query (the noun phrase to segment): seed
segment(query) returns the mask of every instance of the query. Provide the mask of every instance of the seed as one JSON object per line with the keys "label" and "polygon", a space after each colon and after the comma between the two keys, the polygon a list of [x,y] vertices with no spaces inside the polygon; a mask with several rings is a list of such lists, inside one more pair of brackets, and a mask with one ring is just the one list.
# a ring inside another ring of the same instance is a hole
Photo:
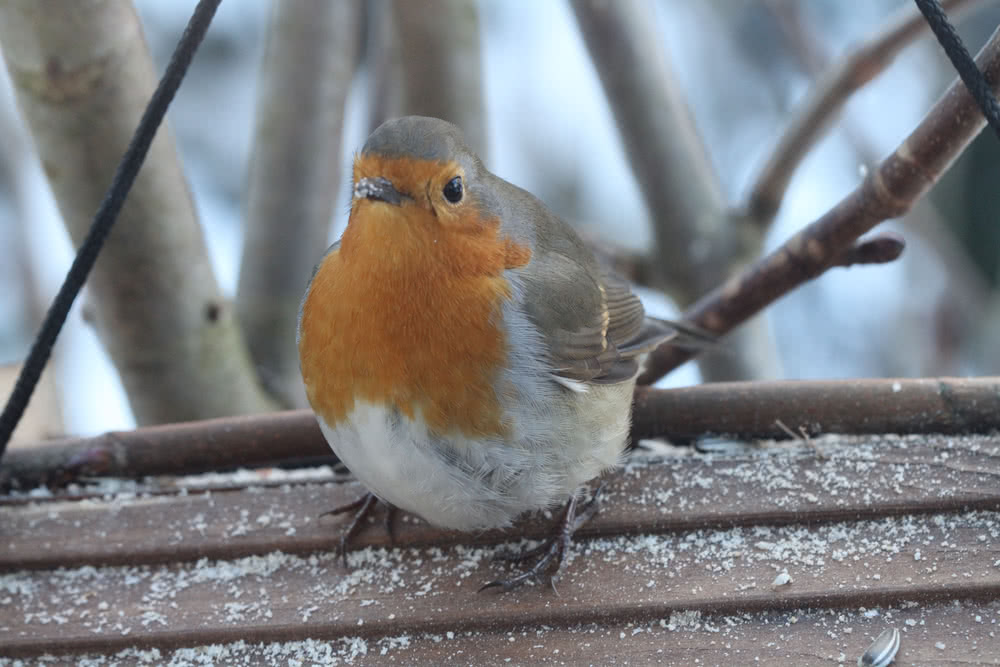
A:
{"label": "seed", "polygon": [[894,628],[890,628],[881,633],[858,660],[858,666],[886,667],[893,661],[898,651],[900,644],[900,635],[898,630]]}

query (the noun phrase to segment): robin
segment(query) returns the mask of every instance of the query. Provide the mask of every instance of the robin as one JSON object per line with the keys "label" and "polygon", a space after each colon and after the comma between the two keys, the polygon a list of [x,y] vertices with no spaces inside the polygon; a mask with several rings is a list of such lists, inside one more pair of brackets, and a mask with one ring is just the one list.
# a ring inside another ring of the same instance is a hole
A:
{"label": "robin", "polygon": [[674,333],[665,323],[649,318],[626,282],[605,272],[573,229],[535,197],[489,172],[451,123],[428,117],[406,117],[388,121],[374,131],[353,163],[353,199],[347,229],[319,262],[300,306],[297,344],[306,392],[323,433],[335,453],[371,493],[349,508],[360,509],[341,546],[377,498],[444,528],[470,531],[506,527],[521,514],[566,503],[553,538],[531,553],[539,560],[517,577],[484,585],[509,588],[558,570],[573,532],[596,511],[597,493],[588,504],[577,502],[578,488],[620,462],[629,432],[632,395],[642,356]]}

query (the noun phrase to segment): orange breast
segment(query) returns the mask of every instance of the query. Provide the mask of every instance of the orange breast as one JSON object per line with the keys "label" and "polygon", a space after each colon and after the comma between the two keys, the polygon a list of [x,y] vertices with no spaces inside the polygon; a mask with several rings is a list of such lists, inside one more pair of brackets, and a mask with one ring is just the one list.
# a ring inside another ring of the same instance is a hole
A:
{"label": "orange breast", "polygon": [[507,341],[499,320],[503,301],[510,298],[510,286],[502,274],[503,269],[527,263],[531,251],[499,237],[499,222],[489,221],[470,228],[448,229],[435,225],[429,212],[413,207],[401,221],[399,209],[382,203],[360,202],[337,251],[328,255],[317,271],[303,307],[299,352],[303,377],[312,407],[332,426],[346,417],[358,400],[394,406],[411,419],[420,412],[434,433],[457,432],[468,436],[504,434],[504,423],[493,381],[506,361]]}

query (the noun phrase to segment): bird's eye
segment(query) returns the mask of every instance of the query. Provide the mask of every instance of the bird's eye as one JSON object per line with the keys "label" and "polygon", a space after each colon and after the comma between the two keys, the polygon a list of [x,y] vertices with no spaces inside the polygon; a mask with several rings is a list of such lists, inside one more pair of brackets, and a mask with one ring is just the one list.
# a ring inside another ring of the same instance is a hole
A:
{"label": "bird's eye", "polygon": [[463,184],[460,176],[457,176],[451,180],[443,187],[443,196],[451,203],[458,203],[463,198]]}

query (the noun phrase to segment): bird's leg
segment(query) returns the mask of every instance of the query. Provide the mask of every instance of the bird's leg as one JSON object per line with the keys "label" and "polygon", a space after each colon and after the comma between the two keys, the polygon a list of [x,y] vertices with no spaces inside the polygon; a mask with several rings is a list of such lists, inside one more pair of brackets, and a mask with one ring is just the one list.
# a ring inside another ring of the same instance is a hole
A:
{"label": "bird's leg", "polygon": [[389,540],[390,547],[395,546],[394,518],[398,510],[397,506],[382,501],[386,508],[384,516],[384,528]]}
{"label": "bird's leg", "polygon": [[320,517],[337,515],[351,512],[355,513],[350,523],[340,536],[339,551],[343,564],[347,568],[347,561],[346,554],[349,541],[358,533],[364,520],[370,515],[377,503],[382,502],[388,507],[385,516],[385,528],[390,540],[390,545],[394,543],[393,519],[396,510],[394,506],[379,500],[375,495],[369,492],[352,502],[337,507],[321,514]]}
{"label": "bird's leg", "polygon": [[541,555],[534,565],[515,577],[490,582],[479,588],[480,592],[486,589],[500,587],[508,591],[530,580],[540,580],[542,576],[547,574],[551,582],[558,573],[575,531],[588,522],[598,511],[602,486],[596,490],[591,499],[581,506],[575,494],[569,499],[551,537],[538,546],[519,553],[497,554],[496,559],[519,562]]}

